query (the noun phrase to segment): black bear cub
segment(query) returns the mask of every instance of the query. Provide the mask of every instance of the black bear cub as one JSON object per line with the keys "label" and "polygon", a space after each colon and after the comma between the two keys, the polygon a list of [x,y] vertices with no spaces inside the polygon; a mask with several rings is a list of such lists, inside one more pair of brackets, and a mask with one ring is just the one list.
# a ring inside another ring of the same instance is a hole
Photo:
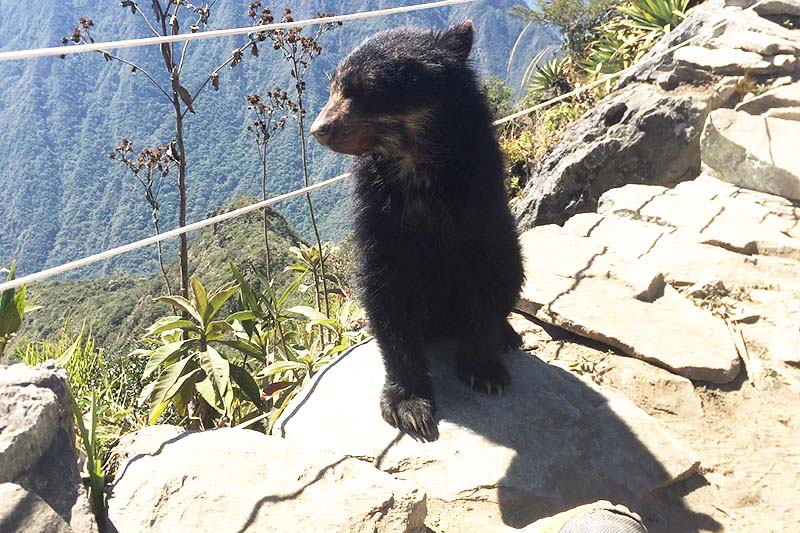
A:
{"label": "black bear cub", "polygon": [[321,143],[335,151],[355,156],[353,203],[361,301],[383,355],[387,375],[380,403],[383,418],[396,428],[411,429],[430,440],[436,433],[434,397],[423,346],[433,336],[458,339],[457,370],[461,379],[471,387],[486,393],[502,393],[509,383],[510,375],[498,357],[502,351],[519,346],[519,339],[506,318],[515,303],[523,280],[522,260],[514,221],[507,205],[501,153],[495,137],[490,110],[468,60],[473,41],[473,24],[467,21],[444,31],[403,28],[379,33],[364,42],[338,65],[331,79],[330,98],[310,130]]}

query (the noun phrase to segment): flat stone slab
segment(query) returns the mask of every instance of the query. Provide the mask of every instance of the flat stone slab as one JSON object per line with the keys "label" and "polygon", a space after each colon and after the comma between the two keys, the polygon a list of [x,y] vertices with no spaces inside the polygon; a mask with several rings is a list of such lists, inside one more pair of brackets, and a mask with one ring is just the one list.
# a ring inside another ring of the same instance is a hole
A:
{"label": "flat stone slab", "polygon": [[732,75],[740,75],[745,73],[764,74],[779,72],[790,72],[791,68],[777,66],[757,53],[733,48],[721,48],[715,49],[698,46],[688,45],[675,51],[673,57],[678,65],[707,70],[717,74]]}
{"label": "flat stone slab", "polygon": [[227,428],[201,432],[183,432],[172,426],[152,426],[125,437],[120,445],[123,458],[108,506],[109,518],[118,533],[151,531],[238,532],[330,531],[335,532],[424,532],[425,494],[411,483],[394,478],[359,460],[307,448],[314,441],[298,444],[249,430]]}
{"label": "flat stone slab", "polygon": [[436,531],[493,531],[503,525],[519,528],[559,511],[604,498],[633,507],[656,488],[666,486],[693,473],[699,465],[692,452],[656,421],[625,398],[520,351],[503,356],[513,380],[504,396],[490,396],[473,391],[456,378],[451,353],[444,346],[429,353],[437,408],[438,440],[422,443],[384,423],[379,411],[379,397],[385,374],[377,342],[370,341],[347,352],[319,373],[289,405],[273,431],[296,443],[314,443],[336,453],[369,459],[379,468],[423,487],[428,495],[428,526]]}
{"label": "flat stone slab", "polygon": [[701,139],[701,157],[704,165],[711,169],[716,177],[743,187],[785,197],[794,200],[800,200],[800,151],[797,146],[800,135],[800,122],[770,117],[754,116],[748,113],[726,109],[719,109],[709,114]]}
{"label": "flat stone slab", "polygon": [[607,192],[602,196],[598,206],[598,213],[605,215],[614,215],[657,224],[669,229],[671,237],[682,241],[716,245],[726,249],[749,255],[755,254],[800,259],[800,239],[789,237],[789,231],[795,231],[797,222],[786,219],[762,205],[739,201],[734,198],[715,198],[711,201],[700,195],[682,193],[683,189],[670,190],[663,187],[630,184]]}
{"label": "flat stone slab", "polygon": [[[689,379],[722,383],[732,381],[739,372],[739,358],[727,328],[722,320],[697,307],[669,286],[663,287],[663,295],[650,302],[637,298],[629,283],[614,271],[604,275],[594,267],[608,262],[621,270],[628,266],[622,259],[593,239],[575,236],[546,227],[529,230],[521,236],[525,261],[526,282],[518,305],[519,309],[539,319],[582,336],[599,341],[632,356],[655,364]],[[553,262],[553,254],[557,252],[563,257]],[[572,258],[571,264],[562,258],[567,254]]]}

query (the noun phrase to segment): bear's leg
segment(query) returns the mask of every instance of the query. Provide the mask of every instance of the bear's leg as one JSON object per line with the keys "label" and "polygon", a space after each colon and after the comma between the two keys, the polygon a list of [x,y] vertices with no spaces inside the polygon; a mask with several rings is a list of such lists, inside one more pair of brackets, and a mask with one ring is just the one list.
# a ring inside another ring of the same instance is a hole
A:
{"label": "bear's leg", "polygon": [[503,351],[508,352],[513,351],[521,347],[523,342],[522,338],[518,332],[512,327],[508,320],[504,321],[503,344]]}
{"label": "bear's leg", "polygon": [[402,270],[383,267],[380,276],[364,276],[362,300],[373,332],[383,355],[386,377],[380,401],[381,414],[389,424],[400,429],[413,430],[427,439],[434,438],[436,427],[434,419],[435,409],[432,386],[427,361],[424,357],[422,347],[427,335],[427,309],[425,292],[402,276]]}
{"label": "bear's leg", "polygon": [[435,406],[427,362],[422,353],[420,342],[410,341],[396,331],[375,333],[382,351],[386,372],[386,379],[382,392],[380,402],[381,414],[389,424],[400,429],[412,429],[427,439],[433,439],[437,425],[434,420]]}
{"label": "bear's leg", "polygon": [[510,375],[499,357],[507,340],[509,326],[504,316],[502,319],[489,321],[483,324],[476,324],[467,333],[460,335],[457,359],[457,369],[460,379],[474,389],[491,394],[495,393],[502,394],[510,384]]}

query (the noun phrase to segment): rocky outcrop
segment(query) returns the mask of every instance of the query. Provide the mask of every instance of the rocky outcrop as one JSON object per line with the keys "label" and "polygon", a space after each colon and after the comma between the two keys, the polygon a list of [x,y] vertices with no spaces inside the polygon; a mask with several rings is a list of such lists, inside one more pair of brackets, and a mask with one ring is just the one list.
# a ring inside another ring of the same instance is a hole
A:
{"label": "rocky outcrop", "polygon": [[[658,365],[689,379],[722,383],[731,382],[739,372],[739,357],[724,322],[695,306],[664,282],[662,273],[625,260],[600,241],[583,236],[571,235],[557,226],[541,226],[528,231],[521,236],[526,265],[526,282],[518,305],[519,309],[544,321],[582,336],[597,340],[626,354]],[[630,281],[631,273],[636,273],[641,281]]]}
{"label": "rocky outcrop", "polygon": [[[21,364],[0,368],[0,478],[5,496],[0,497],[0,531],[31,531],[30,527],[49,524],[43,531],[60,531],[68,524],[72,531],[92,533],[98,530],[81,481],[76,450],[71,398],[67,385],[65,372],[52,361],[36,367],[31,367]],[[63,524],[56,517],[61,517]]]}
{"label": "rocky outcrop", "polygon": [[604,344],[692,380],[724,383],[736,378],[742,358],[748,368],[748,379],[759,381],[758,375],[789,369],[782,364],[796,362],[800,337],[800,207],[783,197],[751,191],[705,175],[671,189],[657,186],[627,185],[602,195],[597,213],[577,214],[563,226],[540,226],[522,234],[527,279],[518,308],[544,322]]}
{"label": "rocky outcrop", "polygon": [[[621,77],[616,90],[564,132],[564,140],[542,159],[539,172],[530,178],[514,208],[522,229],[548,224],[562,224],[574,214],[594,211],[603,192],[628,184],[669,186],[696,177],[701,171],[701,132],[706,126],[702,146],[710,168],[723,167],[720,171],[735,184],[796,199],[797,189],[795,151],[785,149],[797,136],[795,125],[777,121],[800,116],[800,106],[794,104],[775,109],[774,100],[789,94],[788,88],[777,94],[755,96],[749,109],[770,107],[770,113],[756,119],[722,108],[705,121],[715,109],[735,106],[746,92],[741,90],[754,80],[761,86],[774,86],[795,82],[800,76],[800,31],[776,23],[799,9],[796,1],[775,1],[760,5],[756,11],[742,11],[740,3],[710,0],[695,8],[686,20],[656,44],[638,64]],[[745,151],[740,138],[749,132],[760,140]],[[670,49],[691,39],[691,43],[665,54]]]}
{"label": "rocky outcrop", "polygon": [[356,459],[307,448],[310,443],[293,443],[249,430],[228,428],[202,432],[185,432],[173,426],[152,426],[126,436],[120,444],[121,463],[109,503],[109,520],[119,533],[152,531],[243,532],[313,531],[348,532],[424,532],[425,492],[408,482],[396,479]]}
{"label": "rocky outcrop", "polygon": [[433,442],[420,442],[384,423],[377,407],[385,373],[377,344],[373,340],[348,352],[323,370],[287,407],[274,432],[297,444],[312,442],[335,453],[370,460],[377,468],[422,487],[429,497],[426,525],[435,531],[495,531],[503,525],[517,528],[582,503],[606,498],[632,507],[656,488],[666,486],[694,472],[698,463],[690,451],[650,416],[620,396],[524,353],[510,353],[505,359],[513,379],[510,389],[502,396],[489,396],[474,392],[456,378],[448,346],[435,347],[430,355],[437,406],[438,438]]}
{"label": "rocky outcrop", "polygon": [[[800,121],[767,116],[753,115],[748,112],[721,109],[712,113],[706,123],[702,138],[703,161],[711,173],[741,187],[777,195],[794,200],[800,200],[800,152],[797,147],[800,136]],[[800,89],[800,83],[786,87],[787,91]],[[749,105],[746,109],[757,110],[757,104]],[[768,99],[758,107],[768,105]]]}
{"label": "rocky outcrop", "polygon": [[629,183],[653,183],[669,185],[696,176],[700,169],[700,134],[708,112],[722,105],[730,99],[735,86],[726,80],[719,83],[715,91],[710,92],[705,88],[672,95],[652,85],[640,84],[625,89],[606,99],[571,126],[563,136],[570,141],[561,143],[543,160],[541,170],[532,178],[514,207],[520,226],[525,229],[542,224],[561,224],[573,214],[594,210],[600,197],[605,191]]}

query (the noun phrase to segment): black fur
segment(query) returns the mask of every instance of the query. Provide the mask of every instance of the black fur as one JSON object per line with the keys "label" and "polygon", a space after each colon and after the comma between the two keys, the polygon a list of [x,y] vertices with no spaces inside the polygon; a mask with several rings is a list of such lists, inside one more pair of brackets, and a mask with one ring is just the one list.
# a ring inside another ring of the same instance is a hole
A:
{"label": "black fur", "polygon": [[511,378],[497,355],[519,345],[519,337],[505,320],[517,299],[523,279],[522,261],[514,222],[507,204],[501,153],[495,138],[491,114],[467,59],[472,43],[472,26],[470,21],[441,33],[407,28],[380,33],[366,41],[339,65],[331,83],[346,101],[345,112],[324,111],[314,124],[326,131],[319,139],[333,148],[348,141],[348,153],[360,154],[355,164],[354,209],[360,296],[385,360],[387,377],[381,402],[382,416],[393,426],[414,430],[428,438],[435,434],[435,404],[423,346],[431,337],[444,336],[458,338],[458,373],[464,382],[482,392],[502,392]]}

